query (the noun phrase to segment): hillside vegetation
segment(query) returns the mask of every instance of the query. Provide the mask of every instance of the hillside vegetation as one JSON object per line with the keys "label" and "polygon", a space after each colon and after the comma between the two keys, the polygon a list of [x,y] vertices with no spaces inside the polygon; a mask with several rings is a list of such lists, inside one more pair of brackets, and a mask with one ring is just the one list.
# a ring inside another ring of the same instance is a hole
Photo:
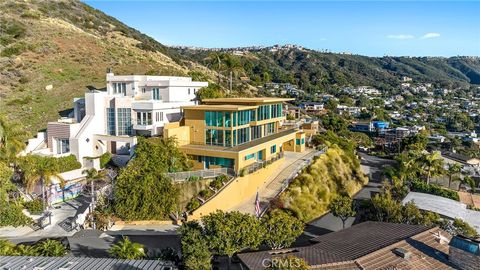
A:
{"label": "hillside vegetation", "polygon": [[69,0],[57,1],[49,1],[33,0],[29,1],[7,0],[0,3],[0,113],[4,113],[12,120],[20,120],[25,127],[32,132],[46,127],[46,122],[59,119],[59,111],[71,108],[74,97],[82,97],[88,85],[100,88],[105,87],[105,76],[108,66],[117,74],[137,74],[188,75],[201,76],[207,80],[216,75],[204,67],[176,56],[174,51],[170,53],[168,48],[113,18],[78,1]]}
{"label": "hillside vegetation", "polygon": [[223,91],[229,87],[227,78],[232,74],[233,90],[230,94],[236,96],[257,95],[257,88],[267,82],[291,82],[313,93],[319,91],[337,91],[340,86],[372,85],[386,90],[393,89],[400,84],[402,76],[409,76],[417,82],[431,82],[439,86],[455,88],[467,88],[480,83],[480,57],[428,58],[388,57],[378,58],[343,54],[325,53],[304,49],[290,49],[273,52],[267,49],[247,52],[243,55],[235,55],[230,52],[218,52],[171,48],[103,13],[77,0],[2,0],[0,4],[0,113],[6,114],[12,120],[19,120],[27,130],[34,132],[45,127],[47,122],[58,119],[62,111],[71,108],[73,97],[82,97],[87,86],[105,87],[105,72],[110,66],[116,74],[151,74],[191,76],[197,80],[205,80],[218,83],[203,96],[210,97],[224,95]]}
{"label": "hillside vegetation", "polygon": [[[217,53],[223,56],[226,71],[232,70],[240,76],[249,76],[253,85],[260,85],[267,82],[280,82],[298,84],[302,89],[311,91],[331,89],[335,91],[338,87],[349,86],[371,85],[384,90],[390,90],[400,85],[403,76],[407,76],[420,83],[434,83],[436,87],[459,88],[468,88],[473,84],[480,84],[480,57],[453,57],[449,58],[437,57],[371,57],[356,55],[320,52],[306,49],[291,48],[274,51],[267,49],[247,51],[242,55],[234,54],[228,51]],[[211,62],[211,52],[185,49],[177,49],[181,55],[188,55],[192,58],[207,65],[216,66]]]}
{"label": "hillside vegetation", "polygon": [[308,221],[321,215],[327,212],[330,201],[338,195],[346,193],[351,196],[360,190],[363,185],[367,183],[368,179],[362,172],[358,162],[354,156],[348,154],[335,145],[332,145],[323,156],[322,155],[309,166],[296,178],[292,182],[286,191],[282,194],[280,199],[282,206],[293,211],[297,217],[304,221]]}

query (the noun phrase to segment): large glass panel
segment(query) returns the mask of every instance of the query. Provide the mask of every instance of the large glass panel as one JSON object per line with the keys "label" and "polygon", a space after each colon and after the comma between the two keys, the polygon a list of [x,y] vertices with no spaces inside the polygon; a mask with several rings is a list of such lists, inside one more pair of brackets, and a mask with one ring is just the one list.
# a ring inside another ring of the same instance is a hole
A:
{"label": "large glass panel", "polygon": [[231,127],[231,114],[230,112],[226,112],[224,113],[225,117],[225,127]]}
{"label": "large glass panel", "polygon": [[116,133],[115,129],[116,129],[115,113],[115,109],[113,108],[107,108],[107,134],[110,135],[115,135]]}
{"label": "large glass panel", "polygon": [[237,130],[234,130],[233,133],[233,146],[236,146],[238,144],[237,139]]}
{"label": "large glass panel", "polygon": [[216,126],[218,127],[222,127],[223,125],[223,113],[221,112],[216,112]]}
{"label": "large glass panel", "polygon": [[218,130],[217,133],[217,145],[222,146],[224,145],[224,131],[222,130]]}
{"label": "large glass panel", "polygon": [[211,131],[210,129],[207,129],[206,132],[205,140],[205,144],[210,145],[211,145],[212,140],[212,136]]}
{"label": "large glass panel", "polygon": [[69,139],[57,139],[57,154],[62,154],[70,152],[69,143]]}
{"label": "large glass panel", "polygon": [[230,147],[232,146],[232,138],[231,134],[232,135],[230,130],[226,130],[225,133],[225,146]]}
{"label": "large glass panel", "polygon": [[[130,108],[119,108],[117,109],[118,121],[118,135],[131,135],[132,133],[131,115],[131,111]],[[151,119],[151,112],[150,114],[150,121]]]}

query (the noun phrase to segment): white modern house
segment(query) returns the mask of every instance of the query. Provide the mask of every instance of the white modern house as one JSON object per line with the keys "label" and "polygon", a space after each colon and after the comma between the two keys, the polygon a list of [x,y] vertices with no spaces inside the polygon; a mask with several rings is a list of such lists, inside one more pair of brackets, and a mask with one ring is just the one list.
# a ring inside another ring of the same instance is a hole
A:
{"label": "white modern house", "polygon": [[108,151],[113,154],[124,155],[131,155],[131,149],[137,142],[136,135],[151,136],[161,135],[166,123],[179,121],[181,117],[180,106],[196,105],[195,94],[200,88],[208,86],[208,82],[197,82],[188,77],[133,75],[119,76],[109,72],[106,76],[107,85],[105,89],[99,89],[89,90],[83,98],[74,99],[73,113],[70,118],[63,118],[55,122],[48,123],[46,132],[40,132],[35,139],[30,139],[25,152],[56,157],[74,154],[84,167],[92,167],[92,162],[88,157],[96,157]]}

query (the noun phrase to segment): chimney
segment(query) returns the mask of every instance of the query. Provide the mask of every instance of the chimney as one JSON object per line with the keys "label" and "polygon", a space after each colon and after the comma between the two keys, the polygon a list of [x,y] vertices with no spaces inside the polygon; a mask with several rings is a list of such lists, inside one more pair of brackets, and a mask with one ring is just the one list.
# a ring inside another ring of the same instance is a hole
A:
{"label": "chimney", "polygon": [[434,236],[437,242],[442,245],[448,243],[449,241],[450,240],[446,237],[442,235],[440,231],[438,231]]}
{"label": "chimney", "polygon": [[466,270],[478,270],[480,265],[480,241],[460,236],[454,236],[451,240],[449,244],[449,261],[461,269]]}

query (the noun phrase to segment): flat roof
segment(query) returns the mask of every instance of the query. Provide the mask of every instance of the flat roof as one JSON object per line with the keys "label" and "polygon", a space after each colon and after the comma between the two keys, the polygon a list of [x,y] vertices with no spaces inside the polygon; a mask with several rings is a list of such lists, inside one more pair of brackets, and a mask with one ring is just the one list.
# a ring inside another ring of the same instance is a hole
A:
{"label": "flat roof", "polygon": [[172,266],[161,261],[157,260],[130,260],[106,258],[73,257],[45,257],[23,256],[0,256],[0,266],[4,269],[21,269],[32,270],[36,269],[51,270],[63,269],[76,270],[92,270],[101,269],[106,270],[129,269],[155,270],[172,269]]}
{"label": "flat roof", "polygon": [[199,105],[185,106],[181,106],[181,109],[192,110],[210,110],[229,111],[239,111],[244,110],[255,109],[259,107],[257,106],[236,105],[227,104],[223,104],[221,105]]}
{"label": "flat roof", "polygon": [[266,97],[257,97],[255,98],[226,98],[206,99],[202,100],[202,102],[207,103],[242,103],[249,104],[253,103],[260,104],[264,103],[283,102],[296,100],[293,98],[286,98]]}
{"label": "flat roof", "polygon": [[446,217],[448,217],[452,219],[459,218],[468,223],[473,227],[480,233],[480,211],[478,211],[467,209],[467,206],[463,203],[450,199],[439,196],[424,193],[416,192],[409,192],[407,196],[402,200],[402,204],[404,205],[409,202],[413,202],[419,209],[434,212]]}

